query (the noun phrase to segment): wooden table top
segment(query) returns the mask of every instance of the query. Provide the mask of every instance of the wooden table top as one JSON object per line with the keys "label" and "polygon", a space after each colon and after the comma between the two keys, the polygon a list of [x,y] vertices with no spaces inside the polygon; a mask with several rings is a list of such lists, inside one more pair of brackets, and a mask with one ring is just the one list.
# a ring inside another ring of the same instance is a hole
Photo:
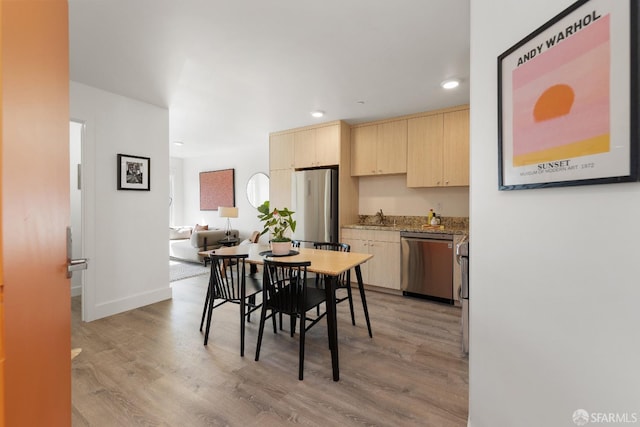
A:
{"label": "wooden table top", "polygon": [[[373,254],[368,254],[352,252],[343,252],[305,248],[293,248],[300,253],[291,256],[277,257],[267,257],[268,260],[284,262],[297,262],[310,261],[311,265],[308,269],[308,271],[327,275],[336,276],[361,264],[372,258]],[[224,247],[214,250],[198,252],[203,256],[208,256],[213,253],[221,255],[225,255],[248,254],[247,263],[263,265],[265,257],[259,252],[270,251],[269,245],[255,244],[250,244],[230,247]]]}

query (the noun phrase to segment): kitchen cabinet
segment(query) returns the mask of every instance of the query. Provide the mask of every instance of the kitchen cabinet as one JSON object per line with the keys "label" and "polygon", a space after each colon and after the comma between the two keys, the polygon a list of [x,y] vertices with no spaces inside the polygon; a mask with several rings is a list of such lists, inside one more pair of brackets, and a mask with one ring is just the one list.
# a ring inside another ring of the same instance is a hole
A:
{"label": "kitchen cabinet", "polygon": [[344,121],[334,121],[316,125],[274,132],[270,133],[269,162],[270,175],[269,198],[271,207],[291,207],[291,175],[295,170],[330,166],[339,169],[338,193],[339,197],[339,226],[354,223],[358,220],[358,179],[350,175],[349,171],[350,163],[350,128]]}
{"label": "kitchen cabinet", "polygon": [[269,190],[270,209],[277,208],[291,207],[291,182],[292,180],[291,175],[294,169],[278,169],[270,171]]}
{"label": "kitchen cabinet", "polygon": [[294,170],[294,133],[282,133],[280,134],[271,134],[269,140],[269,155],[270,169],[269,192],[270,207],[289,207],[291,204],[291,174]]}
{"label": "kitchen cabinet", "polygon": [[[367,230],[343,228],[342,233],[341,241],[350,245],[353,252],[368,253],[373,255],[373,258],[361,265],[363,279],[363,283],[371,285],[400,291],[400,233],[397,231]],[[356,280],[354,275],[352,281]]]}
{"label": "kitchen cabinet", "polygon": [[294,166],[296,169],[326,166],[332,166],[340,164],[340,153],[341,131],[339,124],[333,124],[331,125],[301,130],[293,133],[294,139]]}
{"label": "kitchen cabinet", "polygon": [[294,133],[286,133],[284,134],[280,134],[270,135],[270,145],[269,149],[270,163],[270,170],[289,169],[294,169]]}
{"label": "kitchen cabinet", "polygon": [[407,166],[407,187],[438,187],[469,186],[469,108],[437,113],[408,119]]}
{"label": "kitchen cabinet", "polygon": [[351,176],[358,176],[394,174],[406,173],[407,161],[407,120],[396,120],[377,124],[353,127],[351,137],[352,160],[351,165]]}

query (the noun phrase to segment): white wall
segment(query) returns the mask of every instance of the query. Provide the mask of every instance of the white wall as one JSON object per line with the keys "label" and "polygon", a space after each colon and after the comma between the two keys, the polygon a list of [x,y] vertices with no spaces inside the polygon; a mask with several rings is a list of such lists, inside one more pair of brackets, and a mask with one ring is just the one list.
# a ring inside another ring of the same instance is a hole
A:
{"label": "white wall", "polygon": [[470,395],[470,425],[474,427],[529,426],[571,426],[573,412],[580,408],[593,412],[640,412],[640,309],[635,305],[640,299],[640,267],[637,242],[640,237],[640,183],[631,183],[501,192],[497,188],[497,56],[570,4],[571,0],[541,0],[534,2],[507,0],[479,0],[471,2],[471,179],[470,204],[471,270],[470,298],[471,326],[469,391]]}
{"label": "white wall", "polygon": [[226,148],[222,148],[216,156],[183,159],[184,182],[183,195],[183,213],[184,225],[207,224],[211,227],[226,228],[226,218],[220,218],[217,211],[200,211],[199,186],[199,172],[227,169],[235,169],[235,199],[239,212],[239,217],[231,220],[231,227],[240,231],[241,238],[246,238],[255,230],[262,231],[262,227],[257,218],[258,211],[249,204],[246,194],[246,186],[249,179],[254,173],[261,172],[269,174],[268,135],[264,135],[263,143],[257,142],[250,152],[241,152],[231,144]]}
{"label": "white wall", "polygon": [[173,221],[169,225],[176,226],[186,225],[183,219],[184,211],[183,213],[184,199],[184,176],[183,159],[171,157],[170,160],[170,176],[173,180],[174,190],[170,208],[173,212]]}
{"label": "white wall", "polygon": [[469,187],[435,188],[408,188],[406,184],[406,175],[392,175],[390,176],[359,177],[359,215],[373,215],[381,209],[387,215],[418,216],[426,216],[432,207],[439,215],[455,217],[469,217]]}
{"label": "white wall", "polygon": [[[168,187],[169,161],[168,110],[137,101],[71,81],[70,88],[70,118],[86,123],[83,157],[85,192],[85,254],[90,260],[83,291],[83,304],[84,320],[89,321],[159,301],[171,298],[168,264]],[[117,157],[118,153],[150,157],[151,174],[150,179],[151,191],[117,191]]]}

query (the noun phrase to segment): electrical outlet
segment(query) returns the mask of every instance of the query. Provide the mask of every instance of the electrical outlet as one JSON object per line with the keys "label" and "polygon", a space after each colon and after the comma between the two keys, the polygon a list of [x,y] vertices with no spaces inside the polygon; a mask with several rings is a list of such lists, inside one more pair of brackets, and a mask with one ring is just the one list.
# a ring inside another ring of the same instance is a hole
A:
{"label": "electrical outlet", "polygon": [[439,201],[436,205],[436,213],[441,214],[442,212],[442,203],[440,202]]}

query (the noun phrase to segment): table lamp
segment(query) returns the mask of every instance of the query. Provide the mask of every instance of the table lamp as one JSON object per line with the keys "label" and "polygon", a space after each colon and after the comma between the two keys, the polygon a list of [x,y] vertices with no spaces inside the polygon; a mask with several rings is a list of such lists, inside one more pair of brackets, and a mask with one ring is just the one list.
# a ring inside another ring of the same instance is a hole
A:
{"label": "table lamp", "polygon": [[231,229],[230,218],[238,218],[238,207],[219,207],[219,216],[223,218],[227,218],[226,238],[227,240],[231,240]]}

